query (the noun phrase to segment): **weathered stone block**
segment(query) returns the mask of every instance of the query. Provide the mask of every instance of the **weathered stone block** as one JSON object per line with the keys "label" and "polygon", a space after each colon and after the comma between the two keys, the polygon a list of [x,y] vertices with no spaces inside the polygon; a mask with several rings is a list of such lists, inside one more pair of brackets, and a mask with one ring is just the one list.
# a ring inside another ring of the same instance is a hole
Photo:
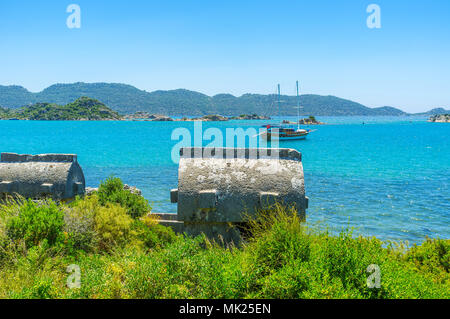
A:
{"label": "weathered stone block", "polygon": [[200,209],[214,209],[216,206],[217,194],[216,196],[217,191],[215,190],[204,190],[199,192],[199,196],[198,203]]}
{"label": "weathered stone block", "polygon": [[13,196],[17,194],[27,198],[39,199],[45,197],[51,197],[56,200],[64,200],[71,199],[78,195],[83,195],[85,192],[85,180],[83,172],[77,161],[77,156],[72,154],[53,154],[31,155],[22,155],[10,153],[2,153],[0,161],[0,196],[11,195]]}
{"label": "weathered stone block", "polygon": [[[177,198],[179,219],[185,221],[192,221],[202,217],[201,210],[205,208],[215,208],[208,212],[208,220],[218,222],[243,222],[243,213],[250,217],[267,202],[272,203],[276,201],[295,206],[301,215],[305,215],[306,205],[303,170],[300,153],[294,150],[287,149],[273,150],[212,148],[214,149],[184,148],[180,153],[178,194]],[[215,197],[210,191],[215,189]]]}
{"label": "weathered stone block", "polygon": [[276,204],[280,199],[280,194],[276,192],[261,192],[260,195],[260,205],[262,208],[267,207],[269,207]]}
{"label": "weathered stone block", "polygon": [[171,192],[171,203],[177,203],[178,201],[178,189],[172,189]]}
{"label": "weathered stone block", "polygon": [[[215,232],[229,231],[229,225],[245,223],[247,218],[255,216],[258,210],[279,202],[296,207],[300,216],[304,218],[308,202],[305,194],[303,170],[300,153],[291,149],[254,149],[220,148],[182,148],[180,152],[179,175],[178,189],[171,191],[171,201],[178,204],[178,220],[185,222],[186,227],[193,235],[199,230],[213,236]],[[235,238],[238,230],[234,230],[232,236],[226,236],[221,232],[223,238]]]}

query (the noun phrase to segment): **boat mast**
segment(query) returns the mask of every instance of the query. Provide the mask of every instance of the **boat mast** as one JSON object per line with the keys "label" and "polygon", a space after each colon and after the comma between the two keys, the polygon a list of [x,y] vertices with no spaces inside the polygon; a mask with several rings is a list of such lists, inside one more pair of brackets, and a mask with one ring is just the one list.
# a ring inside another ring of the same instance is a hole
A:
{"label": "boat mast", "polygon": [[278,84],[278,114],[279,118],[281,116],[280,111],[280,84]]}
{"label": "boat mast", "polygon": [[300,110],[299,99],[299,83],[300,82],[296,81],[297,95],[297,120],[298,130],[300,130],[300,125],[299,123],[300,119],[299,108]]}

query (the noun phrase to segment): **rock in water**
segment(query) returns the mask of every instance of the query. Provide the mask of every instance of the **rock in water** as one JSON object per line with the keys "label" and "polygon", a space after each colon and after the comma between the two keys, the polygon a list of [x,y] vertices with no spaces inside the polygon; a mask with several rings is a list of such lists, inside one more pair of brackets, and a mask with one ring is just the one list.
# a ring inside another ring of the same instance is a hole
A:
{"label": "rock in water", "polygon": [[98,191],[98,188],[88,187],[86,187],[85,190],[85,195],[88,196],[92,195],[93,193]]}
{"label": "rock in water", "polygon": [[173,121],[173,119],[167,116],[163,115],[152,115],[148,118],[152,121]]}
{"label": "rock in water", "polygon": [[[134,186],[130,186],[126,184],[125,183],[123,189],[129,191],[130,193],[142,196],[142,191],[136,187]],[[99,190],[99,188],[87,187],[85,189],[85,193],[87,196],[91,195]]]}
{"label": "rock in water", "polygon": [[132,193],[132,194],[136,194],[137,195],[142,196],[142,191],[136,187],[134,186],[130,186],[126,184],[124,184],[124,190],[126,190]]}

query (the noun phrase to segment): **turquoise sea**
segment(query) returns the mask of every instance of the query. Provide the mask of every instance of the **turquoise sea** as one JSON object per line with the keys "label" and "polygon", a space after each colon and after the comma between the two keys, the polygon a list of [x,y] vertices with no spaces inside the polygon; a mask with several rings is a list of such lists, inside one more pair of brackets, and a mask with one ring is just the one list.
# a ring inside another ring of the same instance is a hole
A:
{"label": "turquoise sea", "polygon": [[[378,237],[383,240],[407,240],[413,243],[422,241],[426,236],[450,239],[450,124],[427,123],[425,118],[415,117],[319,117],[318,119],[331,125],[310,127],[317,130],[304,141],[281,142],[281,147],[295,148],[302,153],[307,195],[310,199],[310,207],[306,214],[309,222],[339,230],[343,227],[356,227],[356,233]],[[170,203],[170,188],[177,188],[177,164],[171,160],[172,149],[179,140],[170,140],[173,130],[182,126],[193,132],[193,122],[52,122],[30,121],[0,121],[0,152],[30,153],[75,153],[85,173],[87,186],[97,187],[100,181],[112,175],[122,178],[124,182],[142,189],[144,195],[153,205],[154,211],[176,213],[176,205]],[[203,131],[213,126],[223,130],[230,127],[257,128],[268,121],[203,122]]]}

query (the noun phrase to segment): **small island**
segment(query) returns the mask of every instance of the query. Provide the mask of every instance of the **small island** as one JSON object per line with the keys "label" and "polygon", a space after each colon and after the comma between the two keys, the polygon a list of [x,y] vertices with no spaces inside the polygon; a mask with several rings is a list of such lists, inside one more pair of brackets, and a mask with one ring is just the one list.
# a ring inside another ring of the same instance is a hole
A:
{"label": "small island", "polygon": [[232,120],[270,120],[271,118],[266,116],[262,116],[255,114],[250,115],[246,114],[242,114],[242,115],[229,118]]}
{"label": "small island", "polygon": [[325,125],[325,123],[319,121],[313,116],[309,116],[308,118],[300,119],[298,123],[297,122],[293,122],[286,120],[283,121],[283,124],[293,124],[310,125]]}
{"label": "small island", "polygon": [[213,122],[217,122],[228,121],[229,119],[229,118],[224,116],[213,114],[209,115],[205,115],[201,117],[191,118],[184,117],[178,121],[198,121]]}
{"label": "small island", "polygon": [[228,117],[219,115],[206,115],[201,117],[191,118],[187,118],[185,117],[177,121],[208,121],[206,122],[213,121],[219,121],[240,120],[268,120],[271,118],[264,116],[260,116],[256,114],[249,115],[245,114],[240,115],[232,117]]}
{"label": "small island", "polygon": [[7,120],[30,120],[53,121],[92,121],[115,120],[121,120],[122,118],[118,113],[112,110],[100,101],[86,97],[81,97],[72,103],[62,106],[57,104],[45,103],[39,103],[15,110],[7,109],[0,109],[0,119]]}
{"label": "small island", "polygon": [[428,121],[428,122],[443,123],[450,123],[450,114],[442,114],[438,115],[435,115],[430,117]]}
{"label": "small island", "polygon": [[163,115],[155,114],[151,114],[147,112],[138,111],[137,113],[125,115],[123,118],[124,120],[139,121],[174,121],[173,119],[167,116]]}

